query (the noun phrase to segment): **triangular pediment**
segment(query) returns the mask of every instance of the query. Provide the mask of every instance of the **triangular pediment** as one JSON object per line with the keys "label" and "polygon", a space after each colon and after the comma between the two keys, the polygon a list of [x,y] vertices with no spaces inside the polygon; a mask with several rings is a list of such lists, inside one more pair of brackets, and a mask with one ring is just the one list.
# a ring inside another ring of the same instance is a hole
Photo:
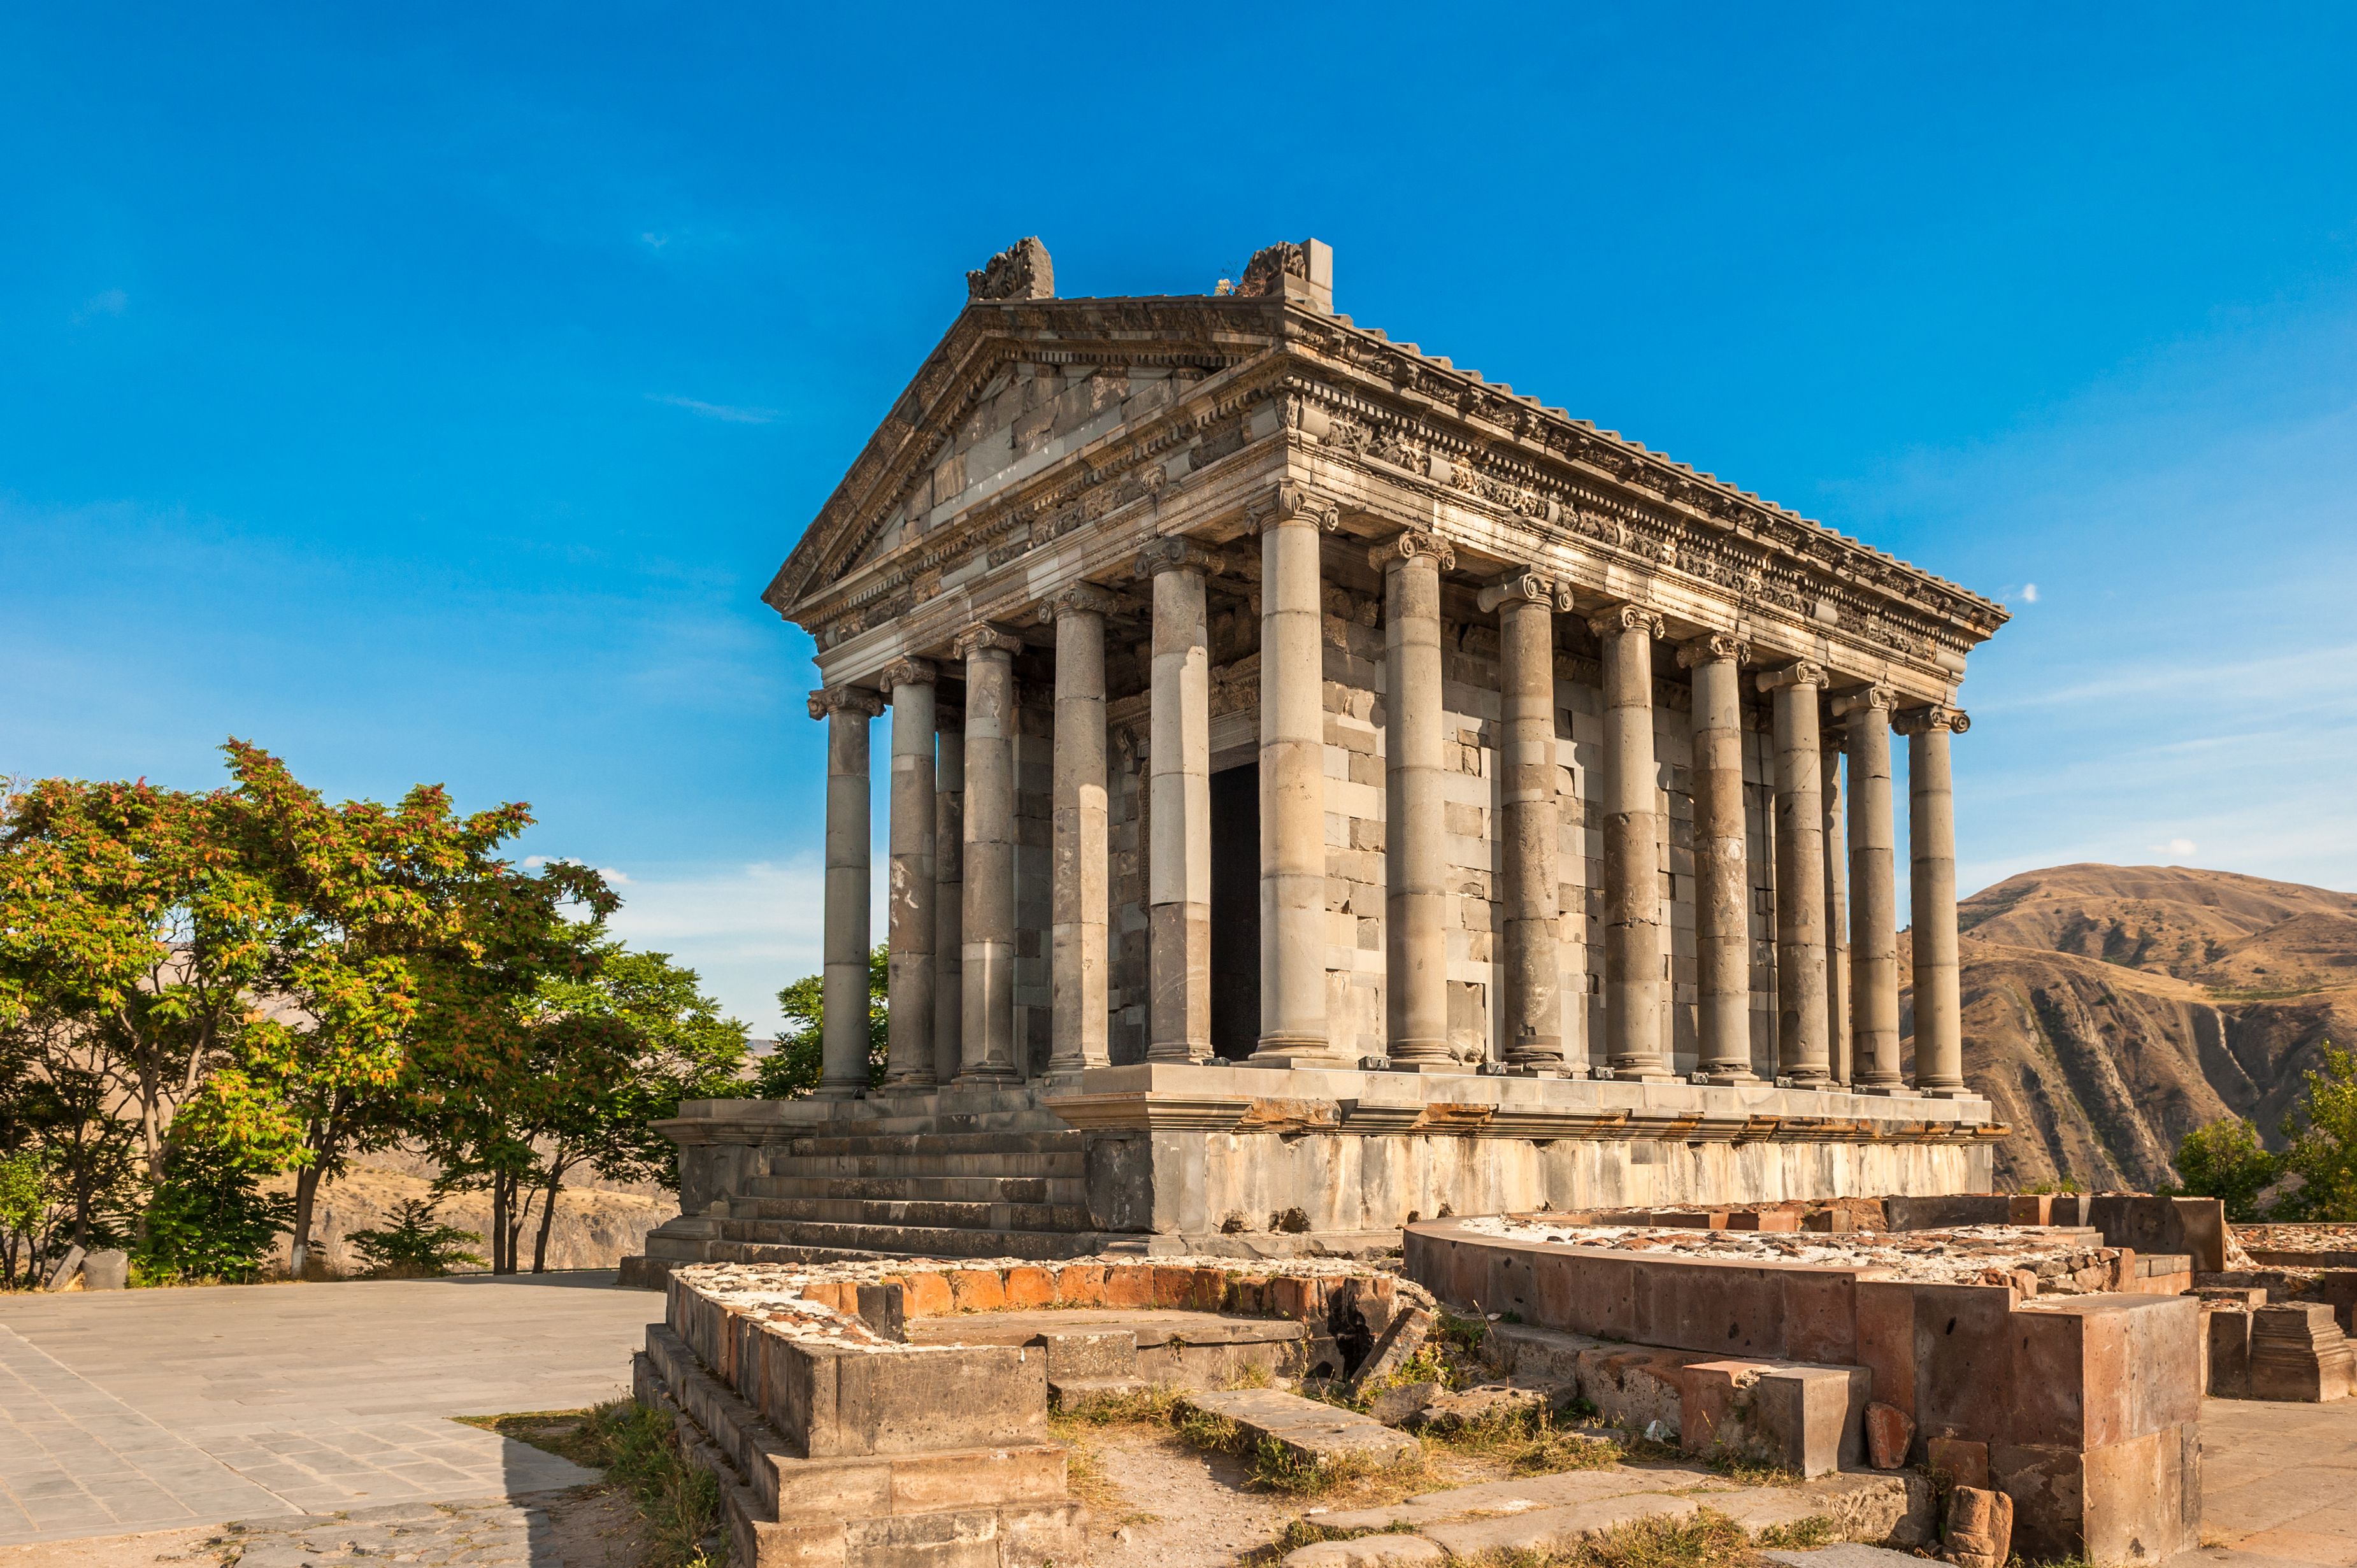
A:
{"label": "triangular pediment", "polygon": [[1158,416],[1202,380],[1273,349],[1282,338],[1283,302],[1211,295],[1125,299],[987,301],[970,304],[913,377],[762,596],[783,616],[874,562],[1027,482],[1121,429]]}

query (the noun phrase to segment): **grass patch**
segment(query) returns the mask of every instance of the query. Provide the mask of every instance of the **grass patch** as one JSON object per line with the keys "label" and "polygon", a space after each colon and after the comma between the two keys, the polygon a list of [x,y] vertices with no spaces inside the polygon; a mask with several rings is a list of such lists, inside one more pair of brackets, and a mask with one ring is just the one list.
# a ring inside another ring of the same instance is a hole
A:
{"label": "grass patch", "polygon": [[1543,1409],[1533,1408],[1501,1413],[1481,1423],[1427,1430],[1421,1435],[1426,1445],[1503,1466],[1511,1476],[1534,1476],[1605,1467],[1624,1458],[1624,1449],[1611,1438],[1557,1426]]}
{"label": "grass patch", "polygon": [[1486,1553],[1473,1561],[1481,1568],[1744,1568],[1753,1546],[1742,1527],[1726,1515],[1706,1509],[1684,1519],[1653,1518],[1632,1521],[1563,1552],[1512,1551]]}
{"label": "grass patch", "polygon": [[1306,1546],[1331,1541],[1351,1541],[1375,1535],[1414,1533],[1414,1527],[1399,1522],[1376,1530],[1337,1530],[1298,1517],[1289,1520],[1274,1541],[1244,1552],[1237,1559],[1240,1568],[1273,1568],[1293,1552]]}
{"label": "grass patch", "polygon": [[1756,1534],[1753,1544],[1759,1548],[1770,1550],[1808,1551],[1830,1544],[1839,1539],[1835,1523],[1824,1516],[1813,1515],[1790,1524],[1767,1527]]}
{"label": "grass patch", "polygon": [[710,1472],[689,1463],[672,1417],[627,1399],[580,1411],[529,1412],[459,1419],[463,1423],[494,1432],[606,1473],[606,1481],[628,1495],[650,1535],[643,1568],[716,1568],[726,1560],[717,1481]]}

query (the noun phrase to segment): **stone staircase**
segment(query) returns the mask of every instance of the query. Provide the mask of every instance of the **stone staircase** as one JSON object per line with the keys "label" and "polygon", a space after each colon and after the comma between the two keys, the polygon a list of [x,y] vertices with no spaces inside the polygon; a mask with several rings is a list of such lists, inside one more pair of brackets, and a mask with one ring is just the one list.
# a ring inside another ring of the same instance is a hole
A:
{"label": "stone staircase", "polygon": [[1137,1240],[1100,1231],[1093,1225],[1087,1199],[1086,1137],[1020,1091],[969,1092],[856,1101],[804,1127],[782,1128],[754,1161],[756,1173],[704,1214],[681,1217],[649,1236],[648,1258],[666,1265],[687,1262],[813,1262],[860,1256],[998,1257],[1052,1260],[1118,1249]]}

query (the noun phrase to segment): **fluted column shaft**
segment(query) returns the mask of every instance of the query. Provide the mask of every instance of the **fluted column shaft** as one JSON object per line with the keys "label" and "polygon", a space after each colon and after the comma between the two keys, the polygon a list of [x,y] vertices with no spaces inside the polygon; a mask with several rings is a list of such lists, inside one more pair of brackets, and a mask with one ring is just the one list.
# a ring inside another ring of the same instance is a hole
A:
{"label": "fluted column shaft", "polygon": [[1262,629],[1260,677],[1261,1036],[1251,1061],[1259,1066],[1331,1065],[1326,1001],[1326,848],[1324,835],[1321,539],[1339,521],[1333,503],[1289,483],[1280,485],[1253,517],[1262,543]]}
{"label": "fluted column shaft", "polygon": [[1672,1076],[1663,1049],[1664,980],[1658,837],[1658,772],[1654,747],[1652,642],[1663,629],[1660,618],[1638,607],[1624,606],[1590,619],[1591,628],[1602,642],[1605,720],[1603,825],[1606,900],[1605,972],[1608,1061],[1614,1079],[1666,1079]]}
{"label": "fluted column shaft", "polygon": [[1511,1068],[1550,1073],[1566,1068],[1562,1018],[1556,740],[1555,715],[1555,614],[1569,607],[1567,596],[1546,579],[1524,572],[1484,591],[1480,603],[1499,613],[1502,708],[1500,877],[1501,1025],[1504,1061]]}
{"label": "fluted column shaft", "polygon": [[1845,859],[1846,796],[1841,761],[1846,736],[1842,726],[1821,734],[1822,854],[1826,953],[1827,1028],[1830,1080],[1844,1085],[1852,1081],[1848,882]]}
{"label": "fluted column shaft", "polygon": [[1838,699],[1844,720],[1849,789],[1847,817],[1851,911],[1850,954],[1853,1084],[1863,1091],[1886,1094],[1902,1090],[1895,883],[1895,846],[1890,743],[1890,693],[1872,688]]}
{"label": "fluted column shaft", "polygon": [[812,693],[808,703],[812,717],[827,719],[828,734],[821,1029],[822,1077],[815,1096],[826,1099],[856,1099],[869,1088],[870,789],[870,722],[883,710],[880,699],[872,692],[840,686]]}
{"label": "fluted column shaft", "polygon": [[1214,562],[1205,550],[1181,538],[1159,540],[1140,554],[1135,571],[1151,581],[1152,610],[1148,762],[1148,1060],[1200,1061],[1211,1057],[1209,681],[1206,575]]}
{"label": "fluted column shaft", "polygon": [[1943,706],[1914,709],[1901,715],[1899,725],[1910,739],[1911,917],[1917,1093],[1945,1098],[1963,1097],[1961,1015],[1950,736],[1969,726],[1963,712]]}
{"label": "fluted column shaft", "polygon": [[935,668],[927,660],[901,660],[887,669],[884,678],[891,700],[891,768],[888,832],[888,1088],[919,1091],[935,1087],[936,936],[937,932]]}
{"label": "fluted column shaft", "polygon": [[963,632],[955,645],[966,669],[966,699],[962,1008],[962,1084],[988,1087],[1016,1082],[1013,1004],[1016,946],[1012,654],[1020,645],[1015,638],[995,627],[981,624]]}
{"label": "fluted column shaft", "polygon": [[1057,595],[1043,615],[1056,626],[1051,918],[1051,1075],[1069,1078],[1089,1068],[1108,1066],[1107,932],[1109,895],[1104,654],[1104,618],[1114,600],[1103,590],[1084,585]]}
{"label": "fluted column shaft", "polygon": [[[1386,612],[1385,719],[1385,911],[1387,1053],[1395,1067],[1456,1069],[1448,1038],[1444,836],[1440,572],[1455,558],[1448,543],[1429,533],[1410,530],[1371,553],[1371,562],[1384,575]],[[1323,857],[1322,811],[1318,847]],[[1318,978],[1323,995],[1323,954]]]}
{"label": "fluted column shaft", "polygon": [[1694,841],[1697,959],[1697,1076],[1706,1082],[1727,1084],[1757,1081],[1751,1059],[1749,882],[1743,768],[1740,667],[1748,650],[1735,638],[1711,635],[1680,650],[1680,660],[1692,671]]}
{"label": "fluted column shaft", "polygon": [[1830,1074],[1824,862],[1824,850],[1818,700],[1825,678],[1822,668],[1800,661],[1760,677],[1760,686],[1773,693],[1774,786],[1779,1077],[1805,1086],[1825,1083]]}
{"label": "fluted column shaft", "polygon": [[937,1085],[952,1082],[962,1071],[963,991],[964,734],[963,712],[937,705],[935,854],[936,880],[934,956],[934,1073]]}

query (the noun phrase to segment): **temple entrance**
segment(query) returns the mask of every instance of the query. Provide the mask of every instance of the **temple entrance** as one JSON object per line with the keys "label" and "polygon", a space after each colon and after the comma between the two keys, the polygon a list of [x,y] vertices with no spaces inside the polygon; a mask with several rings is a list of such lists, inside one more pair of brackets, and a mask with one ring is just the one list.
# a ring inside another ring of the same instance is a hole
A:
{"label": "temple entrance", "polygon": [[1260,903],[1259,792],[1257,765],[1250,763],[1212,773],[1210,778],[1211,853],[1210,957],[1211,972],[1210,1029],[1214,1053],[1224,1059],[1242,1059],[1256,1048],[1260,1027]]}

